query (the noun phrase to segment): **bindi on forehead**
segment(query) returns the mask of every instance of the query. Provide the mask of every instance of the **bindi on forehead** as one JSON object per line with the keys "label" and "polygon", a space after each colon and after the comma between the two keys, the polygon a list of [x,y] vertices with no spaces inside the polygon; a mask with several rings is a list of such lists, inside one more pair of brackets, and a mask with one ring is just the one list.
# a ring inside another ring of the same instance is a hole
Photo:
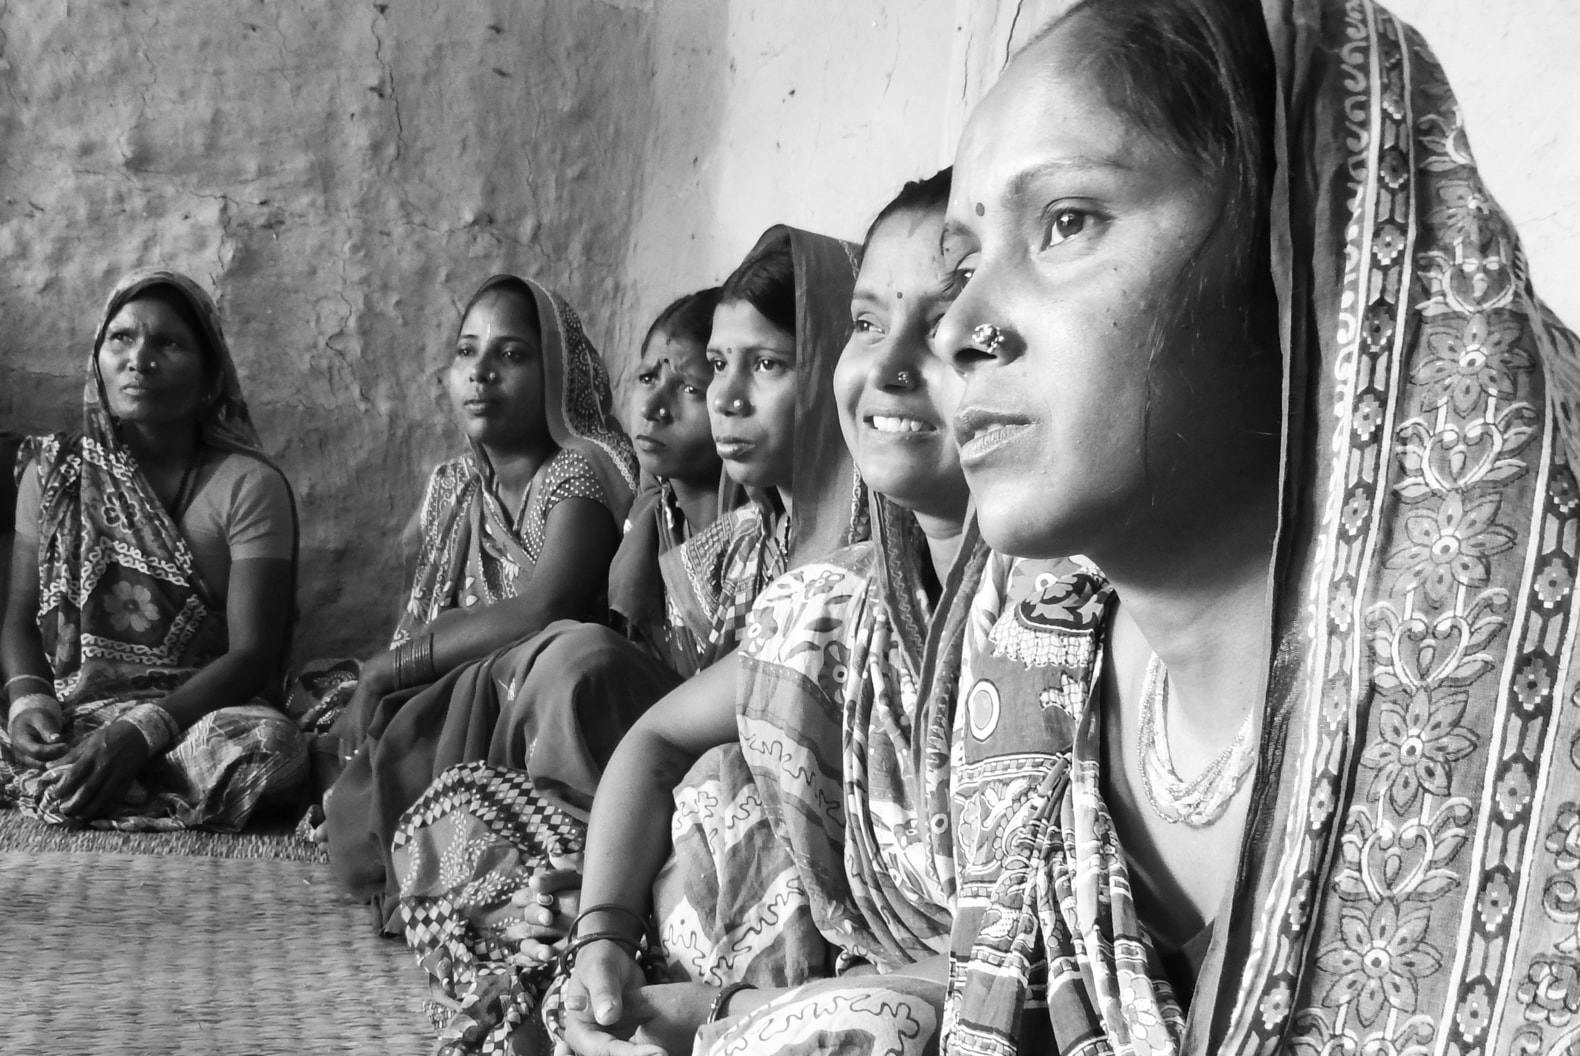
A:
{"label": "bindi on forehead", "polygon": [[975,205],[974,209],[976,216],[981,217],[985,216],[986,209],[984,203],[979,201]]}

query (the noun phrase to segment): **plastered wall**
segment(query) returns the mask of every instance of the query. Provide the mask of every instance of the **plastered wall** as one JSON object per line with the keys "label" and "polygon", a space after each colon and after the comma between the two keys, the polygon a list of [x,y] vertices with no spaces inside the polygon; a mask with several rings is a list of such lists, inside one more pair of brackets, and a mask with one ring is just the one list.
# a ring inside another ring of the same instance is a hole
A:
{"label": "plastered wall", "polygon": [[[947,165],[959,127],[1014,45],[1066,0],[465,0],[327,4],[314,0],[162,0],[154,5],[11,0],[0,12],[0,427],[56,429],[75,415],[85,357],[103,294],[124,269],[155,260],[190,271],[218,293],[263,438],[296,483],[305,515],[300,655],[364,652],[390,629],[410,557],[402,536],[428,467],[457,444],[436,384],[460,298],[493,269],[528,271],[563,289],[618,372],[652,314],[676,293],[721,279],[767,224],[782,221],[853,239],[899,182]],[[1568,131],[1580,94],[1580,66],[1565,51],[1580,34],[1580,5],[1568,0],[1394,0],[1393,8],[1424,31],[1456,83],[1488,185],[1519,223],[1539,290],[1568,320],[1580,320],[1580,137]]]}

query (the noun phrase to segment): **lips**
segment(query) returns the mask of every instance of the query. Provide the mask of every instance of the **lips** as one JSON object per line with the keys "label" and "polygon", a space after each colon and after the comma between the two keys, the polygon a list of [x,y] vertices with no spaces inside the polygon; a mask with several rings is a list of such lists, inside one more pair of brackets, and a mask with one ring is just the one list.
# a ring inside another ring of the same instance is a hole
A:
{"label": "lips", "polygon": [[722,459],[739,460],[749,455],[756,445],[754,441],[739,437],[723,436],[725,437],[715,437],[715,448]]}
{"label": "lips", "polygon": [[985,461],[993,454],[1027,436],[1033,427],[1029,418],[1016,414],[968,407],[955,415],[955,433],[960,452],[960,459],[963,466]]}
{"label": "lips", "polygon": [[468,412],[475,415],[481,415],[489,412],[498,404],[496,399],[473,395],[462,401],[462,407]]}
{"label": "lips", "polygon": [[633,438],[634,445],[641,450],[649,452],[655,452],[666,449],[668,445],[664,442],[648,434],[640,434]]}

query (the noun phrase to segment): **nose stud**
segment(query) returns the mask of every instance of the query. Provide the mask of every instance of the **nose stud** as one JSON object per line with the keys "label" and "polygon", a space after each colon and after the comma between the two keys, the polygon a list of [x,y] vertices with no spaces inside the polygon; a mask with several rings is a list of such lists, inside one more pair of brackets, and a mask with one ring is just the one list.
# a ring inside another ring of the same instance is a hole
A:
{"label": "nose stud", "polygon": [[987,352],[997,354],[1007,339],[1007,335],[1004,330],[992,323],[984,323],[975,327],[971,333],[972,342]]}
{"label": "nose stud", "polygon": [[730,400],[728,406],[729,409],[736,412],[743,410],[745,406],[745,399],[737,397]]}
{"label": "nose stud", "polygon": [[896,386],[903,388],[909,388],[913,382],[913,378],[911,372],[907,370],[898,370],[894,376],[894,382]]}

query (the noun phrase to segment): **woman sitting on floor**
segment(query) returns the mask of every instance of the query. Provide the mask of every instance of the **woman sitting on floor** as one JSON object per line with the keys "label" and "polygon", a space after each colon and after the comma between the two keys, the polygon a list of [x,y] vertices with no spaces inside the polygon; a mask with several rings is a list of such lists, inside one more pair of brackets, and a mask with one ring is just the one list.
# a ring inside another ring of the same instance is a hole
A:
{"label": "woman sitting on floor", "polygon": [[968,694],[956,781],[959,894],[945,1048],[968,1053],[1560,1053],[1576,1044],[1580,711],[1575,707],[1580,507],[1573,469],[1579,344],[1534,295],[1513,228],[1482,184],[1451,88],[1421,38],[1369,0],[1096,0],[1078,6],[1021,53],[971,118],[960,146],[944,257],[963,286],[938,335],[964,373],[962,456],[985,538],[1010,553],[1087,554],[1100,569],[1055,580],[1021,614],[1059,639],[1030,654],[1013,624],[995,627]]}
{"label": "woman sitting on floor", "polygon": [[[349,762],[325,797],[325,830],[334,872],[356,896],[370,900],[385,893],[387,851],[399,811],[433,779],[438,736],[455,702],[471,698],[496,652],[560,619],[596,619],[603,615],[602,585],[633,495],[636,465],[628,440],[611,414],[607,372],[565,300],[531,280],[501,275],[485,281],[464,308],[446,384],[469,451],[435,468],[421,506],[423,541],[407,611],[395,635],[395,647],[364,662],[353,698],[332,730]],[[381,810],[385,790],[411,788],[405,803]]]}
{"label": "woman sitting on floor", "polygon": [[[533,1029],[532,1009],[549,973],[541,963],[525,978],[509,963],[515,948],[504,931],[524,928],[523,911],[510,900],[558,849],[580,846],[587,809],[616,741],[608,732],[610,711],[622,717],[619,733],[694,667],[734,648],[744,614],[759,591],[805,546],[832,549],[848,529],[853,480],[825,396],[847,326],[851,271],[846,249],[836,240],[775,227],[724,283],[707,348],[712,367],[706,403],[713,434],[736,441],[720,447],[727,473],[750,489],[754,499],[661,557],[660,596],[646,599],[649,611],[666,612],[666,663],[605,627],[557,625],[516,649],[522,665],[518,692],[497,709],[486,751],[496,765],[469,763],[448,769],[402,819],[392,852],[406,936],[431,976],[442,1051],[503,1052],[521,1023]],[[630,596],[630,586],[611,575],[611,597]],[[693,398],[676,387],[671,408]],[[665,346],[648,341],[644,363]],[[660,578],[651,566],[643,573],[651,582]]]}
{"label": "woman sitting on floor", "polygon": [[276,706],[291,635],[297,532],[293,500],[283,474],[260,452],[213,302],[193,281],[175,273],[146,270],[125,277],[109,298],[89,359],[82,433],[34,438],[22,452],[10,591],[2,641],[10,719],[0,743],[0,797],[50,822],[130,829],[241,829],[260,804],[296,794],[306,774],[305,739]]}
{"label": "woman sitting on floor", "polygon": [[[959,379],[927,343],[948,302],[937,255],[949,177],[947,173],[907,186],[872,224],[851,305],[854,328],[835,373],[835,398],[844,435],[871,496],[872,539],[791,571],[764,591],[751,615],[736,692],[704,701],[672,696],[648,713],[622,744],[593,809],[579,935],[611,934],[615,941],[572,940],[576,969],[564,992],[568,1041],[578,1051],[595,1051],[634,1030],[641,1050],[691,1051],[692,1038],[707,1021],[767,1003],[769,990],[740,993],[741,984],[796,988],[773,1008],[795,1000],[798,1011],[772,1027],[785,1045],[835,1030],[863,1030],[884,1038],[901,1022],[924,1022],[935,1037],[953,905],[947,749],[962,636],[957,625],[944,628],[962,566],[979,567],[986,552],[961,542],[968,498],[951,429]],[[670,975],[693,982],[645,987],[633,956],[651,890]],[[675,845],[671,861],[660,871],[672,809]],[[844,971],[861,973],[884,974],[799,986]],[[673,783],[703,751],[722,743],[679,784]]]}

